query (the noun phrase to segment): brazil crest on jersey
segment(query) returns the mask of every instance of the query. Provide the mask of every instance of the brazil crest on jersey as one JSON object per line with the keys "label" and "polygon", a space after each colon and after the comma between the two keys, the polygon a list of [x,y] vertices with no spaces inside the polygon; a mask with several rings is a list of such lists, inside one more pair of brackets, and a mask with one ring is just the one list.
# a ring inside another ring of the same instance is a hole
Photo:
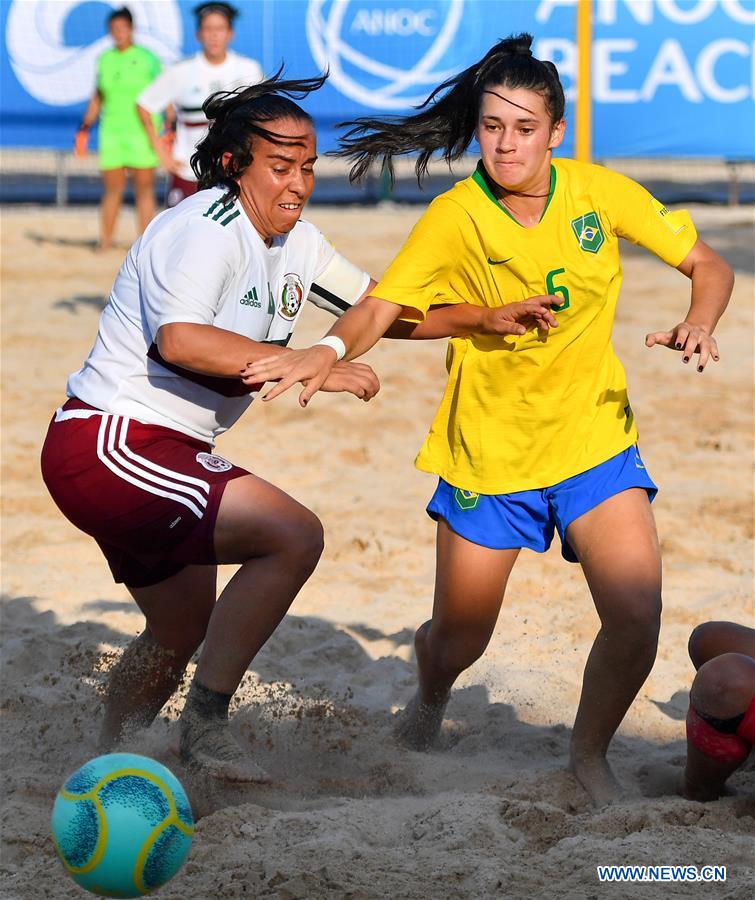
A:
{"label": "brazil crest on jersey", "polygon": [[405,307],[404,317],[420,321],[432,304],[467,303],[495,307],[543,294],[556,294],[562,301],[555,310],[560,326],[544,336],[532,329],[522,336],[474,335],[450,340],[447,362],[449,382],[429,434],[417,458],[417,466],[464,490],[493,494],[546,487],[591,468],[629,447],[638,437],[628,398],[625,373],[611,345],[611,333],[622,276],[618,242],[619,236],[648,249],[672,267],[680,264],[696,242],[696,230],[685,210],[670,212],[636,182],[602,167],[558,158],[552,165],[549,198],[540,222],[527,229],[516,221],[497,200],[481,162],[475,173],[432,202],[372,294]]}

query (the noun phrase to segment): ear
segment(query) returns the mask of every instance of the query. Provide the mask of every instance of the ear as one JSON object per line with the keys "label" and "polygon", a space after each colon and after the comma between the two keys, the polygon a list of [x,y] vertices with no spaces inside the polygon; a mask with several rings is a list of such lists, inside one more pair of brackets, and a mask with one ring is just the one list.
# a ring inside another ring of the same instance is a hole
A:
{"label": "ear", "polygon": [[229,166],[232,162],[232,153],[227,151],[222,154],[221,159],[221,164],[224,170],[227,173],[229,169]]}
{"label": "ear", "polygon": [[552,127],[549,145],[548,149],[553,149],[559,147],[563,141],[565,130],[566,120],[562,119]]}

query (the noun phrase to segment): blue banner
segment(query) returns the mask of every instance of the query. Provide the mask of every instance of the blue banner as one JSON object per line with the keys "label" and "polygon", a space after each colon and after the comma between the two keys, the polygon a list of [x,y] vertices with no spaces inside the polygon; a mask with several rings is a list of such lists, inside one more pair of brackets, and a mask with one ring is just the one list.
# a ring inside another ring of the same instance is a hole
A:
{"label": "blue banner", "polygon": [[[477,60],[497,38],[525,30],[535,34],[535,54],[557,63],[568,96],[567,118],[572,125],[577,59],[575,32],[576,0],[235,0],[240,10],[233,48],[260,61],[267,74],[284,62],[288,76],[309,76],[329,67],[329,83],[304,103],[317,123],[321,150],[335,146],[336,123],[366,114],[401,115],[423,100],[435,85]],[[754,56],[755,0],[593,0],[592,84],[594,157],[709,157],[751,160],[755,154]],[[2,145],[67,148],[93,89],[96,57],[111,45],[105,26],[106,17],[122,0],[4,0],[0,5],[0,30],[4,44],[0,72],[2,96]],[[152,50],[167,64],[198,50],[191,0],[125,0],[134,17],[136,42]],[[573,127],[561,150],[566,156],[573,152]]]}

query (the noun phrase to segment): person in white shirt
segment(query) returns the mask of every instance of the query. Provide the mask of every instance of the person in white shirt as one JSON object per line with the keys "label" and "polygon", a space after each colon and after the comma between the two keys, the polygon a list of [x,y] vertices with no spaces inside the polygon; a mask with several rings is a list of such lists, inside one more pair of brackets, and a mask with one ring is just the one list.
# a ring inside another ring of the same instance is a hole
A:
{"label": "person in white shirt", "polygon": [[[149,725],[176,689],[192,654],[204,643],[180,723],[179,755],[186,764],[225,781],[262,781],[268,778],[231,735],[228,726],[228,704],[251,660],[273,632],[318,561],[323,545],[322,525],[314,514],[278,488],[214,453],[214,438],[233,425],[262,387],[246,384],[240,375],[250,363],[273,352],[283,354],[306,299],[338,315],[367,295],[376,282],[337,253],[315,226],[300,218],[314,186],[315,134],[311,118],[294,100],[321,86],[325,77],[286,82],[277,77],[266,82],[208,98],[203,107],[213,124],[193,159],[200,190],[177,206],[158,215],[132,247],[117,276],[92,349],[82,368],[68,378],[68,400],[53,416],[42,452],[42,474],[54,501],[72,523],[96,539],[117,581],[124,583],[146,618],[145,630],[126,649],[111,674],[101,739],[103,750],[118,742],[128,729]],[[324,388],[370,400],[380,387],[368,365],[338,361]],[[459,305],[433,310],[421,325],[407,324],[393,336],[438,337],[459,333]],[[236,564],[239,568],[216,600],[217,564]],[[341,349],[325,339],[335,357]]]}
{"label": "person in white shirt", "polygon": [[[170,175],[165,204],[170,208],[197,190],[197,181],[190,164],[191,155],[207,134],[208,122],[201,106],[212,93],[261,82],[264,76],[258,62],[229,50],[229,45],[233,38],[233,23],[239,12],[228,3],[207,2],[194,9],[197,20],[197,38],[202,47],[200,52],[165,69],[137,98],[137,112],[162,166]],[[175,117],[175,136],[172,144],[158,135],[153,124],[153,115],[165,112],[170,107]]]}

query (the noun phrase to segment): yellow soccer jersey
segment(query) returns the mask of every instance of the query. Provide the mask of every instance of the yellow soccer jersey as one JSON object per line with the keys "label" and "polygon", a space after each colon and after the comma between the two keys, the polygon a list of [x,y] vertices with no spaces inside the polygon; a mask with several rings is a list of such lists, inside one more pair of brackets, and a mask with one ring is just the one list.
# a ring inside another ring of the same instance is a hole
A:
{"label": "yellow soccer jersey", "polygon": [[448,384],[429,434],[417,458],[417,468],[436,474],[455,486],[487,495],[547,487],[590,468],[626,449],[638,439],[628,398],[625,373],[611,345],[611,333],[622,276],[618,237],[643,246],[675,268],[684,260],[696,241],[696,231],[686,211],[670,212],[636,182],[602,167],[559,158],[552,163],[549,200],[539,224],[525,229],[497,202],[481,162],[475,173],[432,202],[372,294],[405,307],[404,317],[420,321],[432,304],[465,303],[494,307],[544,294],[556,294],[564,299],[556,311],[560,326],[543,337],[534,329],[521,336],[479,335],[451,339],[447,355]]}

